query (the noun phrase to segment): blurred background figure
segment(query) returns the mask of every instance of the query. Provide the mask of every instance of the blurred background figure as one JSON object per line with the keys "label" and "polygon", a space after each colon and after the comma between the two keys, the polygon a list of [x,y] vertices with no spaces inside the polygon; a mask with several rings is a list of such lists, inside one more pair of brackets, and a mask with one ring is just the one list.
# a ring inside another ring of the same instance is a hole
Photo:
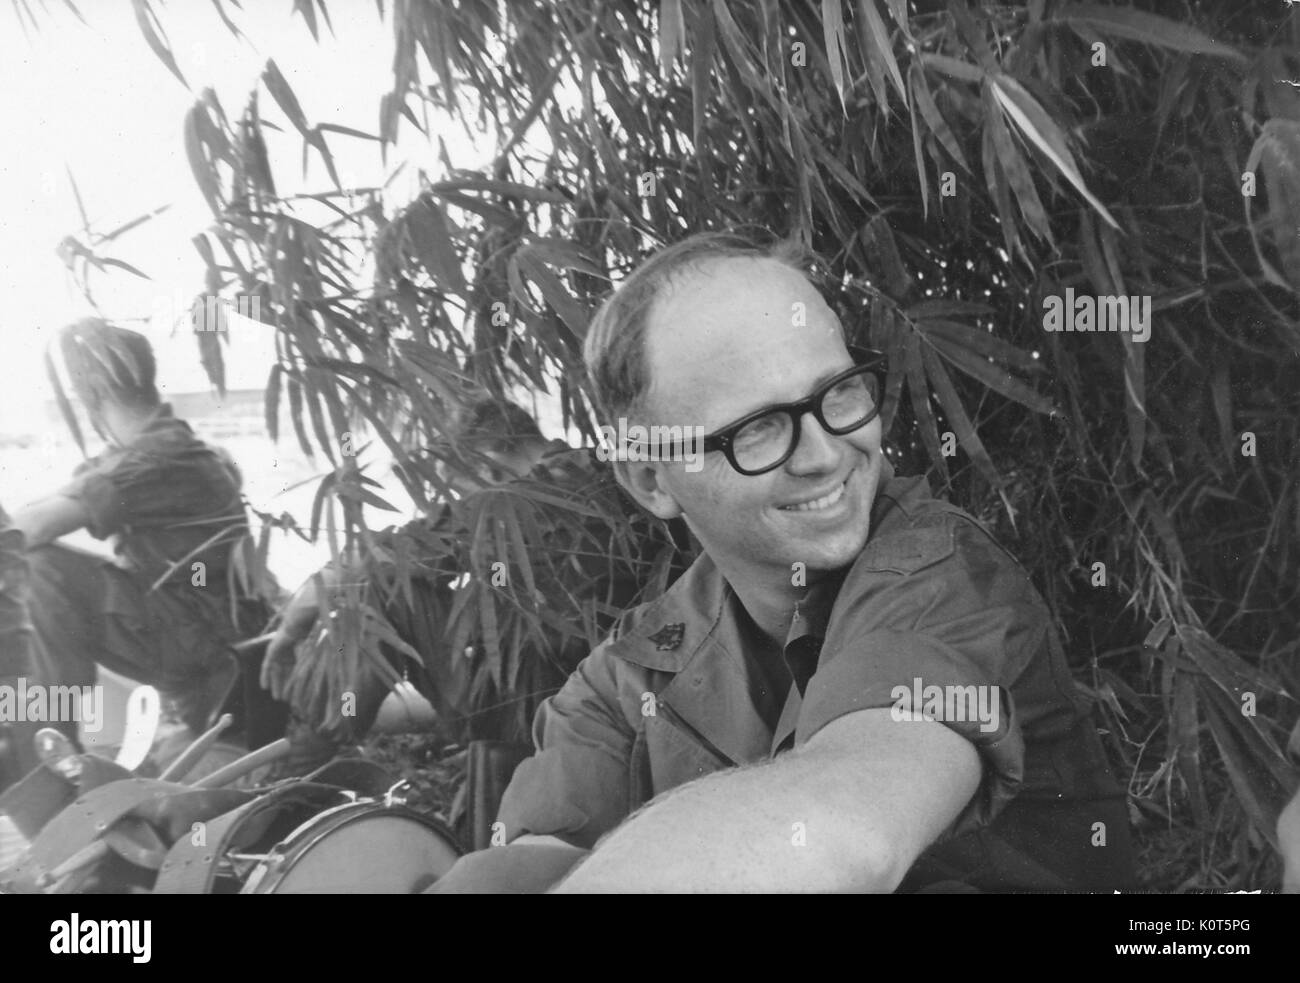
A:
{"label": "blurred background figure", "polygon": [[[237,672],[228,645],[259,630],[271,611],[236,582],[231,563],[234,550],[247,533],[241,474],[226,453],[201,441],[157,394],[154,352],[145,336],[94,318],[75,322],[58,333],[58,349],[75,397],[105,446],[100,454],[79,465],[68,485],[17,510],[12,521],[23,536],[28,570],[27,604],[33,631],[29,684],[81,686],[95,683],[97,665],[157,688],[163,697],[164,717],[199,732]],[[109,559],[56,543],[60,536],[85,528],[96,539],[111,539],[115,556]],[[76,721],[49,722],[76,742]]]}
{"label": "blurred background figure", "polygon": [[[23,538],[21,532],[14,528],[8,515],[0,507],[0,685],[17,688],[18,680],[30,674],[29,638],[30,630],[25,607],[26,565],[22,550]],[[35,766],[35,753],[30,741],[22,741],[19,734],[10,727],[10,721],[0,720],[0,792]]]}
{"label": "blurred background figure", "polygon": [[[602,638],[622,609],[634,603],[647,584],[650,558],[665,549],[674,556],[677,549],[668,531],[635,511],[593,452],[544,438],[533,417],[514,403],[490,397],[472,402],[463,412],[447,445],[432,450],[438,475],[457,497],[432,515],[378,535],[373,555],[321,570],[319,584],[329,593],[347,584],[360,584],[365,603],[380,613],[399,639],[419,655],[418,663],[386,641],[377,644],[382,657],[433,706],[439,735],[448,742],[499,741],[531,747],[530,724],[538,704],[559,687],[590,648],[586,627]],[[355,697],[354,712],[330,725],[322,709],[336,704],[337,692],[323,699],[304,699],[304,687],[290,682],[311,672],[315,661],[336,658],[336,648],[305,642],[317,624],[323,606],[316,577],[307,580],[285,608],[263,665],[262,681],[276,699],[286,699],[294,706],[289,735],[295,751],[280,770],[298,775],[332,757],[343,745],[364,739],[391,687],[370,660],[362,659],[361,674],[346,691]],[[499,685],[509,673],[492,671],[492,648],[478,631],[456,645],[449,624],[458,592],[486,586],[473,576],[476,531],[483,537],[509,505],[491,497],[498,491],[527,500],[528,521],[519,525],[529,561],[535,565],[536,596],[513,595],[513,603],[492,596],[487,603],[501,604],[502,621],[521,608],[533,627],[519,657],[514,685]],[[408,565],[412,585],[409,599],[395,584],[394,542],[415,543]],[[617,516],[638,531],[634,542],[617,542]],[[583,625],[575,611],[588,611],[592,625]]]}

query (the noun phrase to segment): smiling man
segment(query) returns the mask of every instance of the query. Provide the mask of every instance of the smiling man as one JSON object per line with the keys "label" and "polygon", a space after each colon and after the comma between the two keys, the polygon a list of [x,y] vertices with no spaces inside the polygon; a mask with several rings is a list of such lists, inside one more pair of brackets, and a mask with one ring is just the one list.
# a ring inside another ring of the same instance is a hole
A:
{"label": "smiling man", "polygon": [[[643,891],[1104,890],[1129,884],[1131,863],[1124,799],[1109,775],[1095,730],[1076,692],[1049,613],[1024,572],[969,515],[930,496],[923,478],[897,479],[883,453],[878,405],[882,360],[847,348],[841,325],[787,245],[765,247],[731,233],[694,236],[655,255],[626,280],[600,310],[588,336],[587,359],[605,423],[703,429],[702,467],[686,468],[683,454],[626,453],[617,468],[621,485],[660,519],[683,518],[704,549],[699,561],[659,600],[631,611],[539,712],[533,729],[538,752],[517,769],[498,816],[509,845],[467,856],[435,888],[440,891],[477,890]],[[916,702],[902,694],[934,691],[984,698]]]}

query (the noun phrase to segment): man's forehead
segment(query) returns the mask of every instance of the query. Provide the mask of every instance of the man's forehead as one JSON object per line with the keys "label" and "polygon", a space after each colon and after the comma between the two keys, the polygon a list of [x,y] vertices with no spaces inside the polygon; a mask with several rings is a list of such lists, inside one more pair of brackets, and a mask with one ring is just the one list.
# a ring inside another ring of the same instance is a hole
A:
{"label": "man's forehead", "polygon": [[[700,411],[713,404],[733,406],[749,397],[769,397],[769,402],[801,396],[805,373],[811,380],[844,353],[839,323],[811,283],[800,272],[772,259],[737,257],[712,261],[679,276],[652,309],[647,327],[647,355],[650,366],[652,401],[666,396],[676,409],[685,403]],[[717,421],[676,421],[686,423]]]}
{"label": "man's forehead", "polygon": [[678,271],[662,289],[651,313],[651,321],[658,314],[666,314],[675,320],[696,310],[710,310],[717,305],[738,311],[757,312],[779,307],[788,310],[791,303],[821,300],[815,288],[803,273],[778,260],[767,257],[732,256],[698,261],[690,267]]}

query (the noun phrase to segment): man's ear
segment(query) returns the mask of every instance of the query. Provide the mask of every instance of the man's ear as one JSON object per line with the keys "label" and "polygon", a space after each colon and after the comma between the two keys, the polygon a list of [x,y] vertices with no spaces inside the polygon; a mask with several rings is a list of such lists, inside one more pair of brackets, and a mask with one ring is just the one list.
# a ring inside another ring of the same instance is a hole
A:
{"label": "man's ear", "polygon": [[660,519],[668,520],[682,515],[683,511],[663,481],[663,476],[659,466],[654,462],[614,461],[613,466],[615,477],[621,486],[644,508]]}

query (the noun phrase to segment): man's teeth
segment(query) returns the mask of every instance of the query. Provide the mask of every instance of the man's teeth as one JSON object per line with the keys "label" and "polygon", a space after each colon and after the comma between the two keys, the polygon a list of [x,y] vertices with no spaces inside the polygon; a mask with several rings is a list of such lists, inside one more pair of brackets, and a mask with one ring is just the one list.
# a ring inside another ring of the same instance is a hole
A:
{"label": "man's teeth", "polygon": [[826,509],[837,503],[843,495],[845,490],[845,484],[841,483],[834,491],[823,497],[806,503],[783,507],[787,510],[794,511],[812,511]]}

